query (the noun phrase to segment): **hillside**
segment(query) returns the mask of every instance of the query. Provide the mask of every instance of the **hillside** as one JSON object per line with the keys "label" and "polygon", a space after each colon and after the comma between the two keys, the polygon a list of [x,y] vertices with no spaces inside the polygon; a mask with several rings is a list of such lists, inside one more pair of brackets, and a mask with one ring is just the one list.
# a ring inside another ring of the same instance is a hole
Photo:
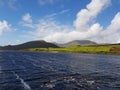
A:
{"label": "hillside", "polygon": [[75,41],[71,41],[67,43],[63,44],[57,44],[58,46],[63,47],[73,46],[82,45],[80,46],[85,45],[96,45],[98,43],[88,40],[73,40]]}
{"label": "hillside", "polygon": [[27,42],[22,44],[16,45],[11,45],[5,46],[0,49],[5,50],[20,50],[30,48],[51,48],[49,47],[53,48],[57,48],[58,46],[54,44],[46,42],[46,41],[41,40],[39,41],[35,41]]}

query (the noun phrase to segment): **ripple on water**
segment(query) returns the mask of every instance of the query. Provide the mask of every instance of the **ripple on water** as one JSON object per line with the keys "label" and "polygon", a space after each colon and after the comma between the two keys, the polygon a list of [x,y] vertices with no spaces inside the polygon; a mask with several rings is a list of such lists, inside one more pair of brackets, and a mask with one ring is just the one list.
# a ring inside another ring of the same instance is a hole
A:
{"label": "ripple on water", "polygon": [[83,54],[76,54],[56,53],[44,53],[16,52],[5,52],[1,54],[0,55],[0,90],[120,90],[120,57],[118,56],[95,55]]}

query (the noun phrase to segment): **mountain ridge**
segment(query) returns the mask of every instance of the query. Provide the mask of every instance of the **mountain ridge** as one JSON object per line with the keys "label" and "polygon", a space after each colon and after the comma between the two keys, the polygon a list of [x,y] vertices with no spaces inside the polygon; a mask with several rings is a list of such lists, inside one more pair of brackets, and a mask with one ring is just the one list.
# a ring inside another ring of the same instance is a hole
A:
{"label": "mountain ridge", "polygon": [[93,41],[87,40],[75,40],[62,44],[55,44],[58,45],[60,47],[66,47],[71,46],[82,45],[80,46],[85,45],[96,45],[97,43]]}
{"label": "mountain ridge", "polygon": [[37,40],[35,41],[31,41],[24,43],[16,45],[10,45],[1,47],[1,50],[18,50],[30,48],[47,48],[51,47],[54,48],[58,48],[58,46],[52,43],[47,42],[43,40]]}

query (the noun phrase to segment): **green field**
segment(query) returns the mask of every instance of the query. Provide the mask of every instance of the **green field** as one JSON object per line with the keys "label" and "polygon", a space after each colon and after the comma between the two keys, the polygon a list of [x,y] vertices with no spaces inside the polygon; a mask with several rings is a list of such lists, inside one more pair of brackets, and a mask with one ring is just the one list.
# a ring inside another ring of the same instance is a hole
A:
{"label": "green field", "polygon": [[70,52],[73,53],[71,52],[76,53],[91,53],[96,54],[100,53],[105,54],[120,54],[120,45],[91,45],[87,46],[73,46],[61,48],[30,48],[25,50],[34,51],[43,51],[58,52]]}

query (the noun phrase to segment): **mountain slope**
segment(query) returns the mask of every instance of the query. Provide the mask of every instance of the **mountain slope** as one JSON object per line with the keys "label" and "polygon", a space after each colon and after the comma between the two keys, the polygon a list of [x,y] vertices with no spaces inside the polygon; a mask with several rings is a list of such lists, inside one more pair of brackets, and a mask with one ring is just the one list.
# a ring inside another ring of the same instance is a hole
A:
{"label": "mountain slope", "polygon": [[63,47],[73,46],[80,45],[94,45],[98,43],[88,40],[76,40],[63,44],[57,44],[58,46]]}
{"label": "mountain slope", "polygon": [[53,48],[57,48],[58,46],[54,44],[46,42],[46,41],[41,40],[39,41],[35,41],[27,42],[22,44],[16,45],[10,45],[2,47],[2,50],[18,50],[30,48],[47,48],[52,47]]}

